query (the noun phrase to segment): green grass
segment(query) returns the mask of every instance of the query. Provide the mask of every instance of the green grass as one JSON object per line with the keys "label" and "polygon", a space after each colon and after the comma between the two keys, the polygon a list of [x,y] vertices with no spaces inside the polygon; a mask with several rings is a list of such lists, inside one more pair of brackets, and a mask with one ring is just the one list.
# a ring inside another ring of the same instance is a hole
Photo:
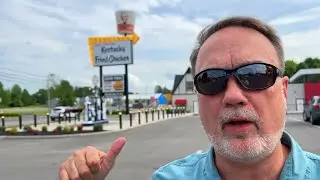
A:
{"label": "green grass", "polygon": [[1,108],[0,112],[7,114],[19,114],[23,115],[30,114],[44,114],[44,116],[47,112],[48,114],[48,108],[46,107],[33,106],[35,107],[25,107],[17,108],[19,107],[13,108]]}

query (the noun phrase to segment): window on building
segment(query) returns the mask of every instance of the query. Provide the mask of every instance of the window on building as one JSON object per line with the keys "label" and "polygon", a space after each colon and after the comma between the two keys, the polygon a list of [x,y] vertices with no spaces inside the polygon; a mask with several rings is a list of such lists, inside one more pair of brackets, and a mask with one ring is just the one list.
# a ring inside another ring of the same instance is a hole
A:
{"label": "window on building", "polygon": [[186,91],[188,92],[189,91],[193,91],[193,88],[194,86],[192,81],[186,81]]}

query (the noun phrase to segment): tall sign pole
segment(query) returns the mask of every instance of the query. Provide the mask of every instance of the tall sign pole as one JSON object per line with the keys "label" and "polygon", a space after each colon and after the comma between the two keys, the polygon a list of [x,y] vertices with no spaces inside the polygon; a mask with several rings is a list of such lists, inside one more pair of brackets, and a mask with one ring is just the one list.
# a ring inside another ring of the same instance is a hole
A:
{"label": "tall sign pole", "polygon": [[[135,14],[133,11],[121,10],[120,11],[116,11],[115,16],[116,16],[117,30],[118,34],[122,35],[127,36],[127,34],[132,34],[134,33],[135,19]],[[124,91],[125,97],[126,110],[126,114],[129,114],[129,89],[128,70],[128,64],[125,64],[125,87]]]}
{"label": "tall sign pole", "polygon": [[[99,80],[97,76],[95,74],[92,78],[92,82],[94,91],[94,103],[95,115],[94,120],[96,121],[98,120],[97,101],[97,97],[98,99],[97,95],[99,95],[99,91],[100,93],[98,86],[98,82]],[[100,67],[102,67],[101,65]]]}
{"label": "tall sign pole", "polygon": [[[89,50],[90,58],[90,62],[92,66],[99,67],[100,80],[100,84],[101,112],[101,114],[103,109],[102,98],[103,95],[109,96],[119,95],[119,93],[126,96],[126,113],[129,114],[129,88],[128,69],[128,65],[133,63],[133,45],[137,43],[140,38],[134,31],[135,17],[135,12],[131,11],[122,10],[115,13],[118,33],[124,36],[92,37],[88,38]],[[125,65],[124,86],[123,91],[121,91],[121,88],[117,86],[113,87],[114,86],[110,85],[114,83],[119,85],[121,80],[114,80],[111,84],[107,77],[104,81],[104,75],[102,70],[103,66],[116,66],[119,65]]]}
{"label": "tall sign pole", "polygon": [[100,119],[103,119],[103,112],[104,114],[103,109],[103,100],[104,94],[102,90],[103,88],[103,66],[99,66],[99,70],[100,84],[99,82],[100,86],[99,90],[100,104]]}

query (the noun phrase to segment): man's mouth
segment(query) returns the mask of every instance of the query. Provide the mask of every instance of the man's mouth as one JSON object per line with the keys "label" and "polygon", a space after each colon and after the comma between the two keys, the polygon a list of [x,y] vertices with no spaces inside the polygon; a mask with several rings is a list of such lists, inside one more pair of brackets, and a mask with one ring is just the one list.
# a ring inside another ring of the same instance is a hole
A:
{"label": "man's mouth", "polygon": [[225,124],[234,125],[243,125],[247,124],[252,123],[252,121],[244,120],[237,120],[235,121],[231,121]]}
{"label": "man's mouth", "polygon": [[227,130],[228,131],[238,132],[243,131],[247,131],[250,127],[255,125],[254,122],[246,119],[233,119],[235,120],[231,120],[223,125],[223,129]]}

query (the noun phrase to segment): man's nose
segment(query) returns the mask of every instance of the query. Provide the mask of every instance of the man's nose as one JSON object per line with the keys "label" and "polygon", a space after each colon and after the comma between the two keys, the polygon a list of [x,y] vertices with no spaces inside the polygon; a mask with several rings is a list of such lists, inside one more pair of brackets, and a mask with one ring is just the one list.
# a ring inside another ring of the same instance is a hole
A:
{"label": "man's nose", "polygon": [[248,100],[247,99],[243,93],[243,91],[240,86],[237,82],[237,81],[234,76],[231,76],[228,81],[224,94],[224,96],[222,101],[223,105],[228,106],[243,105],[247,104]]}

